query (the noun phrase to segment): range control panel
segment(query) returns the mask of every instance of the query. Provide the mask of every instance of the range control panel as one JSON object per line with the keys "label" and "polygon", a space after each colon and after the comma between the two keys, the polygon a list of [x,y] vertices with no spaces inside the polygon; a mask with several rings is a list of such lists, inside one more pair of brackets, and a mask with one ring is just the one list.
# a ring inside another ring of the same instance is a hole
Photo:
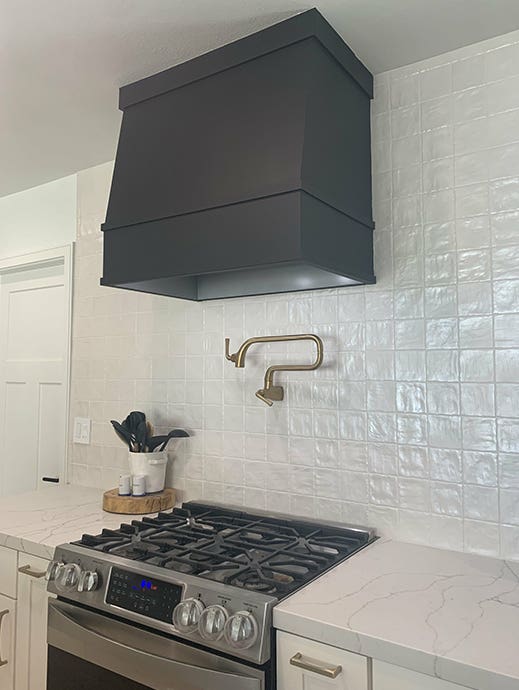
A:
{"label": "range control panel", "polygon": [[106,595],[106,603],[168,623],[172,621],[173,611],[182,598],[182,587],[171,583],[165,582],[155,578],[144,577],[136,573],[113,567]]}

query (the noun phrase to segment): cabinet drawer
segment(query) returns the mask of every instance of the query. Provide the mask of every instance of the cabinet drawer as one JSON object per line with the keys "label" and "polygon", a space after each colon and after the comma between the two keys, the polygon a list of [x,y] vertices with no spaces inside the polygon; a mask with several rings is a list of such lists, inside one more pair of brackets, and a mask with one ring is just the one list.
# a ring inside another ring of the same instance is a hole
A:
{"label": "cabinet drawer", "polygon": [[368,690],[369,676],[369,660],[364,656],[283,632],[277,632],[277,658],[278,690]]}
{"label": "cabinet drawer", "polygon": [[387,663],[373,660],[373,690],[467,690],[467,688],[430,676],[422,674]]}
{"label": "cabinet drawer", "polygon": [[16,598],[17,592],[17,551],[4,547],[0,547],[0,594],[14,598]]}

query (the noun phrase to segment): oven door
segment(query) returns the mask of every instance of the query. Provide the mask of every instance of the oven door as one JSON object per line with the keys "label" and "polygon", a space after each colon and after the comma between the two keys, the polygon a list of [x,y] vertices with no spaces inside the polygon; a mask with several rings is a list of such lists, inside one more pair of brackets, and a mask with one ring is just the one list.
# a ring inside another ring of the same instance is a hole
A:
{"label": "oven door", "polygon": [[49,605],[48,628],[48,690],[265,690],[265,675],[263,671],[190,646],[169,638],[59,600],[50,600]]}

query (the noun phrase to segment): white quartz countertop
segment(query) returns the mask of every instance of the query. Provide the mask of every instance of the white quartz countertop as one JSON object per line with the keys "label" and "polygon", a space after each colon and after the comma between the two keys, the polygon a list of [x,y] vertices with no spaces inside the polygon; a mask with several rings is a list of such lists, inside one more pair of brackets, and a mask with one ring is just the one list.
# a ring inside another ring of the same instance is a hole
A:
{"label": "white quartz countertop", "polygon": [[378,541],[287,599],[274,609],[274,624],[276,628],[479,690],[519,690],[519,564],[480,556],[391,541]]}
{"label": "white quartz countertop", "polygon": [[83,533],[97,534],[104,528],[118,528],[120,524],[142,516],[129,516],[108,513],[102,510],[103,490],[67,485],[49,485],[30,493],[0,498],[0,544],[26,553],[44,558],[52,558],[56,546],[79,539]]}

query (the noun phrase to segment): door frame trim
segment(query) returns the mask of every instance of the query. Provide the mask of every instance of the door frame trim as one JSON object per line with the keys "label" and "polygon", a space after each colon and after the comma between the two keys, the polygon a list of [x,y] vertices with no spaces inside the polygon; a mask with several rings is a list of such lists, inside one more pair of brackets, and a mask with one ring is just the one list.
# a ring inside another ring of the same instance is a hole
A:
{"label": "door frame trim", "polygon": [[63,277],[67,303],[66,313],[65,352],[66,363],[65,382],[65,425],[63,442],[64,446],[64,461],[60,476],[60,483],[64,484],[68,483],[69,476],[69,446],[71,383],[72,318],[73,306],[73,273],[75,242],[69,244],[32,253],[24,254],[6,258],[0,260],[0,275],[4,273],[19,270],[37,268],[38,266],[56,262],[63,263]]}

